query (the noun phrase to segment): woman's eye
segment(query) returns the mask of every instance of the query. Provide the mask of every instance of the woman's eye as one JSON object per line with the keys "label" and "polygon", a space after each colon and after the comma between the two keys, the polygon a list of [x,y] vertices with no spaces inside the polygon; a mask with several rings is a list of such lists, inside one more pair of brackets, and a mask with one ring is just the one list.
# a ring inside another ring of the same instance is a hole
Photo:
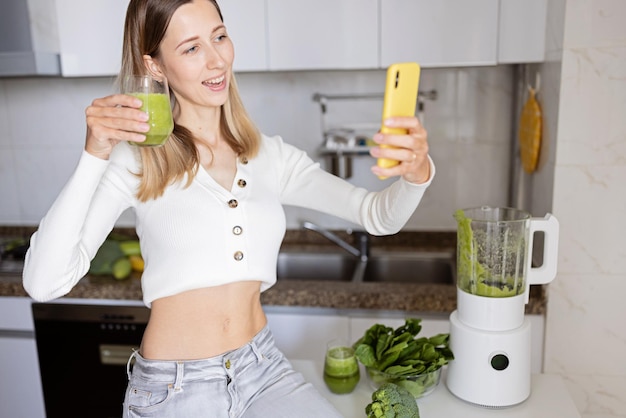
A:
{"label": "woman's eye", "polygon": [[197,46],[193,46],[185,50],[185,53],[189,54],[195,52],[198,48]]}
{"label": "woman's eye", "polygon": [[227,35],[225,34],[221,34],[216,37],[216,41],[222,41],[227,38]]}

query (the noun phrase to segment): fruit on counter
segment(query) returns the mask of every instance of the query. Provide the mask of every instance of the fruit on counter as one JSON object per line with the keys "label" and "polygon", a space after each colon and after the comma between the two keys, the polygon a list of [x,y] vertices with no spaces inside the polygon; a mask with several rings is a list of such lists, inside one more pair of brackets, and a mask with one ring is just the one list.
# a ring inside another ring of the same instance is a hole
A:
{"label": "fruit on counter", "polygon": [[126,257],[122,257],[114,262],[112,270],[112,274],[115,279],[121,280],[126,278],[131,274],[132,268],[130,260]]}
{"label": "fruit on counter", "polygon": [[119,246],[126,256],[141,255],[141,253],[140,244],[138,240],[124,240],[119,242]]}
{"label": "fruit on counter", "polygon": [[91,262],[89,273],[93,275],[109,275],[119,280],[125,279],[130,276],[132,271],[143,271],[143,259],[140,252],[139,241],[135,240],[122,240],[107,238],[98,250],[94,258]]}
{"label": "fruit on counter", "polygon": [[419,408],[415,399],[412,394],[405,389],[393,383],[385,383],[372,393],[372,402],[366,406],[365,411],[368,418],[419,418]]}
{"label": "fruit on counter", "polygon": [[145,263],[141,255],[129,255],[128,258],[131,264],[132,270],[135,271],[139,272],[143,272]]}

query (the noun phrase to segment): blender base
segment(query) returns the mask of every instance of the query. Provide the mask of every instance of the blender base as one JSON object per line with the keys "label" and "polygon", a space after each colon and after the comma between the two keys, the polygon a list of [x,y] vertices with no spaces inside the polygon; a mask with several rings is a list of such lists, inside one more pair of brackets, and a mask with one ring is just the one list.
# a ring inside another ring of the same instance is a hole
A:
{"label": "blender base", "polygon": [[531,378],[531,329],[530,322],[526,317],[520,327],[504,331],[488,331],[469,327],[459,320],[458,312],[454,311],[450,316],[450,346],[455,358],[449,363],[446,380],[448,389],[458,398],[477,405],[490,408],[501,408],[515,405],[524,401],[530,396]]}

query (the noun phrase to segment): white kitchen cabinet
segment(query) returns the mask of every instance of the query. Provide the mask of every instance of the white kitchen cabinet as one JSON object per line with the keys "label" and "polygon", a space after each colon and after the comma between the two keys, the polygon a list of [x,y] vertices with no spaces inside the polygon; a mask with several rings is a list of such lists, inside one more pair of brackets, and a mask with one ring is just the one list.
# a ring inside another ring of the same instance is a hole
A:
{"label": "white kitchen cabinet", "polygon": [[326,342],[336,338],[349,338],[349,318],[338,314],[330,313],[321,313],[315,309],[298,308],[284,309],[276,307],[265,307],[268,323],[276,342],[276,346],[289,358],[319,360],[324,357]]}
{"label": "white kitchen cabinet", "polygon": [[0,297],[0,417],[23,418],[45,418],[45,413],[42,387],[39,371],[39,366],[30,299],[25,297]]}
{"label": "white kitchen cabinet", "polygon": [[264,71],[269,69],[267,51],[266,8],[265,1],[253,0],[230,0],[220,2],[219,4],[227,31],[234,44],[235,52],[235,60],[233,66],[234,71]]}
{"label": "white kitchen cabinet", "polygon": [[521,63],[540,62],[544,61],[545,50],[547,7],[547,0],[500,0],[499,27],[498,63]]}
{"label": "white kitchen cabinet", "polygon": [[412,61],[419,62],[422,67],[436,67],[493,65],[497,64],[498,22],[498,0],[381,0],[381,66],[386,67],[395,62]]}
{"label": "white kitchen cabinet", "polygon": [[66,77],[95,76],[108,76],[115,75],[119,72],[121,61],[124,23],[126,11],[129,0],[56,0],[61,68],[62,75]]}
{"label": "white kitchen cabinet", "polygon": [[291,0],[267,0],[267,21],[269,57],[269,66],[271,70],[354,69],[370,69],[379,67],[378,52],[378,0],[319,0],[315,1]]}

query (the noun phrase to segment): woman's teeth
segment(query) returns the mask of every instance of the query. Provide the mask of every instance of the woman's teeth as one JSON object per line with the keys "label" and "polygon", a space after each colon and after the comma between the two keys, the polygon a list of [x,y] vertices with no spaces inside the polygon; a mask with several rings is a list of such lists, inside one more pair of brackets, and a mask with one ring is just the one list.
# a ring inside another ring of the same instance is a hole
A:
{"label": "woman's teeth", "polygon": [[222,83],[224,81],[225,77],[223,74],[222,76],[209,80],[204,81],[203,84],[208,85],[218,85]]}

